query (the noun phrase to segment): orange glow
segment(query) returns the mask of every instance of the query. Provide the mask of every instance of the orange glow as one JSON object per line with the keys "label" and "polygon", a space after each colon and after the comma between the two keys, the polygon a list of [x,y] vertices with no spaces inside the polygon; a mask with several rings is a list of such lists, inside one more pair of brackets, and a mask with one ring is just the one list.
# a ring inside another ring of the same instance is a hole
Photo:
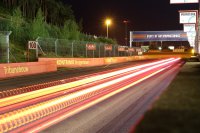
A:
{"label": "orange glow", "polygon": [[151,63],[146,64],[133,67],[120,70],[104,74],[96,76],[91,77],[84,79],[72,82],[60,85],[46,88],[44,89],[38,90],[31,92],[26,93],[14,96],[0,99],[0,107],[2,107],[14,104],[20,102],[21,102],[35,98],[50,94],[60,91],[69,89],[75,87],[85,84],[93,82],[106,78],[120,74],[130,71],[135,70],[142,68],[143,68],[154,65],[163,63],[164,62],[172,61],[175,59],[171,58],[169,59],[163,60]]}
{"label": "orange glow", "polygon": [[[85,83],[85,81],[89,82],[94,78],[99,80],[112,75],[113,76],[117,74],[120,74],[128,71],[135,70],[139,68],[143,67],[144,69],[134,72],[135,73],[125,75],[119,78],[114,79],[101,84],[96,85],[92,87],[69,94],[60,97],[44,102],[24,108],[14,111],[0,115],[1,120],[0,121],[0,132],[4,132],[2,127],[1,126],[3,125],[8,126],[8,123],[10,123],[8,129],[5,129],[9,131],[13,129],[42,118],[46,116],[50,115],[60,110],[68,107],[76,103],[94,96],[98,94],[94,93],[95,92],[101,92],[98,90],[104,89],[112,85],[118,84],[130,79],[139,75],[144,74],[143,78],[138,80],[119,89],[97,100],[90,102],[93,104],[89,104],[79,108],[78,110],[73,113],[74,112],[70,113],[73,114],[82,109],[93,105],[99,101],[114,95],[148,78],[166,69],[171,64],[181,59],[167,59],[169,60],[164,60],[139,66],[129,68],[104,74],[97,76],[81,80],[77,83],[82,84],[80,83]],[[16,122],[20,119],[25,119],[20,123]],[[146,72],[150,72],[148,71],[153,71],[153,73],[147,75]],[[58,88],[48,87],[50,88],[48,89],[60,89]],[[149,66],[151,67],[144,68],[144,66]],[[43,127],[41,126],[37,128],[41,129]],[[71,83],[73,85],[76,83]],[[35,129],[35,131],[37,130],[39,129]],[[50,122],[53,123],[54,121]],[[61,119],[60,116],[59,119]],[[15,123],[17,124],[12,124]]]}
{"label": "orange glow", "polygon": [[111,19],[107,18],[105,21],[105,24],[108,26],[112,24],[112,23]]}

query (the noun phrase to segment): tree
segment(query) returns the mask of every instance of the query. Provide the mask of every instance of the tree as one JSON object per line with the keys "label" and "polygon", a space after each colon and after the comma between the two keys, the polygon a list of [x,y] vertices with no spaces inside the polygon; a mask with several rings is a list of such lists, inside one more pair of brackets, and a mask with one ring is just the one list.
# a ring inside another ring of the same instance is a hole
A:
{"label": "tree", "polygon": [[44,17],[42,13],[41,9],[39,9],[35,19],[33,20],[32,25],[30,36],[31,39],[35,39],[40,36],[43,37],[49,37],[49,34],[47,28],[46,28],[48,24],[44,21]]}
{"label": "tree", "polygon": [[13,41],[14,39],[17,40],[22,40],[23,38],[24,28],[23,26],[25,25],[25,21],[23,17],[20,9],[18,7],[16,10],[15,9],[11,18],[10,27],[13,32],[11,35],[13,36]]}
{"label": "tree", "polygon": [[74,20],[67,20],[64,25],[64,29],[63,27],[61,38],[67,39],[70,40],[79,40],[80,33],[79,28],[77,24]]}

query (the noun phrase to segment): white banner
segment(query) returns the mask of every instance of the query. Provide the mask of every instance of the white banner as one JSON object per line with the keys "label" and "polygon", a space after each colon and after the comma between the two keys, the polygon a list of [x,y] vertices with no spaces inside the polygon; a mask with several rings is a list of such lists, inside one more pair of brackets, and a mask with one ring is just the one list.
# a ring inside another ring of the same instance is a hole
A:
{"label": "white banner", "polygon": [[197,23],[197,10],[184,10],[186,11],[182,10],[184,11],[179,11],[180,17],[180,23],[183,24],[193,24]]}
{"label": "white banner", "polygon": [[31,49],[37,49],[38,42],[36,41],[29,41],[28,44],[28,48]]}
{"label": "white banner", "polygon": [[187,31],[188,41],[190,44],[190,46],[194,47],[195,43],[196,32],[195,31],[191,32],[193,31],[189,32],[188,33]]}
{"label": "white banner", "polygon": [[184,32],[195,32],[196,30],[196,25],[194,24],[184,24]]}
{"label": "white banner", "polygon": [[198,0],[170,0],[170,4],[178,4],[191,3],[198,3],[200,1]]}

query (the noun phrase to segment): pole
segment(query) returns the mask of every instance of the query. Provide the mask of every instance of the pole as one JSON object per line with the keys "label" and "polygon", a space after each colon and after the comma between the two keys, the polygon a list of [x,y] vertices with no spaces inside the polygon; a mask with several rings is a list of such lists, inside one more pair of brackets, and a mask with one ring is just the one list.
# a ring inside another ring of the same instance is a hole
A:
{"label": "pole", "polygon": [[36,42],[36,57],[38,60],[38,55],[39,51],[38,46],[38,42]]}
{"label": "pole", "polygon": [[127,32],[127,28],[128,20],[125,24],[125,43],[127,47],[127,39],[128,41]]}
{"label": "pole", "polygon": [[73,48],[74,40],[72,43],[72,59],[74,56],[74,49],[73,51],[74,46]]}
{"label": "pole", "polygon": [[85,51],[86,49],[86,59],[87,57],[87,44],[84,46],[86,46]]}
{"label": "pole", "polygon": [[133,31],[130,31],[130,49],[132,46],[132,41]]}
{"label": "pole", "polygon": [[109,27],[107,23],[107,39],[108,37],[108,27]]}
{"label": "pole", "polygon": [[93,51],[93,59],[94,57],[94,49]]}
{"label": "pole", "polygon": [[128,46],[128,41],[127,43],[128,39],[128,32],[127,34],[128,26],[128,22],[130,21],[127,20],[122,21],[124,22],[125,28],[125,45]]}
{"label": "pole", "polygon": [[101,55],[100,54],[100,48],[101,42],[99,45],[99,59]]}
{"label": "pole", "polygon": [[[9,56],[10,50],[10,45],[8,41],[7,49],[7,63],[10,63],[10,54]],[[8,40],[9,36],[6,36],[7,40]]]}
{"label": "pole", "polygon": [[199,6],[198,19],[198,26],[197,39],[198,40],[197,43],[196,47],[196,51],[199,55],[200,51],[200,4],[199,2]]}
{"label": "pole", "polygon": [[57,43],[58,39],[56,39],[55,44],[55,53],[57,57]]}

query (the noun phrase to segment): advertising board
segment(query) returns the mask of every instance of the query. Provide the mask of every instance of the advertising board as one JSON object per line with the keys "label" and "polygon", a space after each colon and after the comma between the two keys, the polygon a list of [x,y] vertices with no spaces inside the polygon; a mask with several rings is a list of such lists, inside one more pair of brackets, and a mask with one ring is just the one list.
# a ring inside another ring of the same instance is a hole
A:
{"label": "advertising board", "polygon": [[35,41],[29,41],[28,44],[28,48],[31,49],[37,49],[37,42]]}
{"label": "advertising board", "polygon": [[135,51],[134,48],[128,48],[129,53],[130,52],[134,52]]}
{"label": "advertising board", "polygon": [[109,45],[104,45],[104,50],[107,51],[112,51],[112,45],[108,44]]}
{"label": "advertising board", "polygon": [[131,42],[142,42],[159,41],[188,41],[187,34],[186,32],[177,30],[178,31],[132,31],[131,34],[133,36],[130,36]]}
{"label": "advertising board", "polygon": [[180,4],[193,3],[198,3],[200,1],[198,0],[170,0],[170,4]]}
{"label": "advertising board", "polygon": [[184,24],[184,32],[195,32],[196,30],[196,25],[194,24]]}
{"label": "advertising board", "polygon": [[88,50],[96,50],[96,45],[94,44],[86,44],[87,51]]}
{"label": "advertising board", "polygon": [[180,24],[193,24],[197,23],[198,10],[183,10],[179,11]]}
{"label": "advertising board", "polygon": [[118,46],[118,51],[123,52],[121,51],[125,51],[125,47],[123,46]]}

